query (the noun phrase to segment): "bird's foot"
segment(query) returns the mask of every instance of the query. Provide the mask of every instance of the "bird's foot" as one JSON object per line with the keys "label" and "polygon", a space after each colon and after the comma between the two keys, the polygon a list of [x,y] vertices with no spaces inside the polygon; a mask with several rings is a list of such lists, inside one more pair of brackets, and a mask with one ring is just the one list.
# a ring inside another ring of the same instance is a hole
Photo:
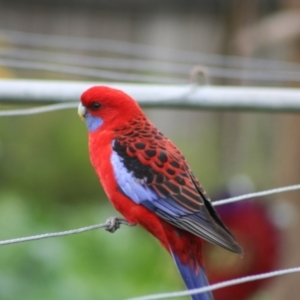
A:
{"label": "bird's foot", "polygon": [[123,224],[129,226],[133,226],[137,225],[135,223],[131,223],[129,222],[125,219],[117,217],[112,216],[106,220],[106,225],[105,229],[110,232],[113,233],[118,229],[119,229],[121,224]]}

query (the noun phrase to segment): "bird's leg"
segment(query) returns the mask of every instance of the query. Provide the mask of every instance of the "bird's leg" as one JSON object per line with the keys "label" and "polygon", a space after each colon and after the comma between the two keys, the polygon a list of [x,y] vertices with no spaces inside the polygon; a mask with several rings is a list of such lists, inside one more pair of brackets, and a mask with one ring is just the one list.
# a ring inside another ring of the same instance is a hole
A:
{"label": "bird's leg", "polygon": [[136,224],[135,223],[131,223],[126,220],[127,219],[112,216],[106,220],[106,225],[105,229],[110,232],[113,233],[118,229],[119,229],[121,224],[123,224],[129,226],[136,226]]}

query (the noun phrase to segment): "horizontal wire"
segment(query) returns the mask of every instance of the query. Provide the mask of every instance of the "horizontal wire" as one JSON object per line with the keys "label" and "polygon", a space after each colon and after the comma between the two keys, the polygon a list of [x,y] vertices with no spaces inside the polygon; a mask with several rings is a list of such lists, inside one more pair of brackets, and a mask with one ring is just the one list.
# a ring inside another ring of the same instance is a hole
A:
{"label": "horizontal wire", "polygon": [[29,115],[43,113],[47,112],[60,110],[65,109],[75,108],[77,107],[79,102],[75,102],[77,103],[63,103],[55,104],[39,107],[23,109],[5,110],[0,110],[0,117],[11,116]]}
{"label": "horizontal wire", "polygon": [[145,83],[143,82],[154,83],[184,83],[188,81],[184,80],[175,78],[162,77],[139,74],[132,74],[122,73],[104,70],[99,70],[90,68],[86,68],[73,66],[53,64],[26,60],[18,60],[14,59],[0,58],[0,65],[20,69],[38,70],[40,71],[55,72],[76,75],[91,77],[101,79],[107,79],[117,81],[121,80],[127,82],[131,81]]}
{"label": "horizontal wire", "polygon": [[[100,224],[81,228],[62,232],[41,234],[41,235],[36,236],[32,236],[20,238],[15,239],[11,240],[0,241],[0,246],[3,245],[15,243],[19,242],[28,241],[45,238],[57,236],[73,234],[73,233],[77,233],[107,226],[108,224],[109,223],[104,223],[107,225]],[[242,196],[227,199],[213,202],[213,205],[220,205],[231,202],[244,200],[247,199],[252,198],[269,195],[279,193],[295,190],[300,189],[300,185],[295,185],[291,186],[288,186],[260,192],[247,194]]]}
{"label": "horizontal wire", "polygon": [[247,199],[253,198],[266,196],[290,191],[299,190],[300,188],[300,184],[296,184],[298,185],[294,185],[283,187],[277,188],[264,191],[251,193],[239,196],[233,197],[226,199],[214,201],[211,203],[215,206],[222,205],[234,202],[241,201]]}
{"label": "horizontal wire", "polygon": [[[201,293],[251,281],[269,278],[282,275],[300,272],[300,266],[295,268],[285,269],[257,275],[248,276],[215,284],[203,288],[186,291],[151,295],[127,299],[130,300],[154,300],[172,298],[176,298],[189,295]],[[251,79],[268,80],[290,80],[299,81],[299,74],[278,72],[261,74],[261,71],[246,73],[242,70],[215,68],[208,68],[209,75],[215,77],[223,77]],[[120,74],[106,71],[100,71],[93,69],[88,69],[72,67],[56,66],[34,62],[29,62],[29,65],[35,64],[30,69],[40,69],[48,71],[59,72],[101,78],[105,78],[115,80],[124,80],[123,74],[119,77]],[[273,67],[268,63],[272,61],[262,60],[246,60],[242,58],[234,57],[213,56],[219,58],[218,63],[221,65],[240,66],[241,64],[245,67],[257,68],[268,67],[273,68],[280,66],[298,68],[299,65],[290,63],[278,62],[275,67],[272,60]],[[0,246],[5,245],[54,237],[70,235],[101,228],[107,227],[108,223],[104,223],[61,232],[41,234],[33,236],[0,241]],[[26,115],[76,107],[78,103],[63,103],[42,107],[20,110],[0,111],[0,116]],[[213,202],[214,206],[230,203],[247,199],[296,190],[300,190],[300,185],[289,186],[230,198]],[[128,80],[139,81],[158,82],[174,82],[175,79],[171,81],[165,78],[161,78],[157,81],[155,77],[142,75],[124,74]],[[27,62],[17,60],[15,66],[12,61],[7,60],[8,64],[17,68],[27,68]],[[187,51],[174,51],[176,58],[181,52],[183,61],[185,56],[189,54]],[[212,55],[203,55],[201,59],[205,58],[211,63]],[[136,55],[143,52],[131,51],[127,54],[133,53],[137,56],[144,57],[143,55]],[[188,61],[192,61],[196,56],[191,52]],[[113,46],[124,42],[110,41]],[[143,45],[138,45],[137,50],[143,49],[142,46],[147,47]],[[130,44],[130,48],[132,48],[135,44]],[[148,49],[155,48],[150,46]],[[197,55],[198,59],[201,56]],[[149,77],[149,80],[144,79]]]}
{"label": "horizontal wire", "polygon": [[296,63],[262,59],[252,58],[247,58],[235,56],[228,56],[213,54],[202,53],[184,50],[179,50],[175,49],[129,42],[104,39],[90,38],[74,37],[58,35],[40,34],[1,29],[2,39],[12,40],[16,44],[26,46],[30,46],[47,47],[53,49],[65,49],[69,51],[71,49],[77,50],[98,51],[106,51],[106,52],[146,58],[162,59],[195,64],[203,63],[208,65],[244,68],[253,68],[277,70],[278,69],[286,69],[298,71],[300,70],[300,65]]}
{"label": "horizontal wire", "polygon": [[291,268],[279,270],[261,274],[247,276],[236,279],[226,281],[210,285],[209,286],[191,290],[187,290],[183,291],[166,293],[149,295],[140,297],[128,298],[125,300],[155,300],[171,298],[175,298],[192,295],[198,294],[234,285],[240,284],[257,280],[260,280],[274,277],[284,275],[300,272],[300,267]]}
{"label": "horizontal wire", "polygon": [[280,81],[284,82],[289,81],[300,82],[300,72],[289,72],[279,71],[255,70],[235,69],[215,68],[208,67],[207,70],[208,76],[212,77],[237,79],[257,81]]}
{"label": "horizontal wire", "polygon": [[[300,272],[300,266],[295,268],[285,269],[261,274],[248,276],[219,283],[211,285],[201,288],[192,290],[159,294],[156,294],[139,297],[131,298],[126,300],[155,300],[171,298],[175,298],[202,293],[230,286],[252,281],[259,280],[292,273]],[[47,238],[71,235],[106,227],[110,225],[110,221],[106,221],[105,223],[93,225],[76,229],[65,231],[52,233],[48,233],[26,237],[12,239],[0,241],[0,246],[8,245],[18,243],[38,240]],[[214,202],[214,205],[219,205],[227,203],[235,201],[239,201],[251,198],[295,190],[300,189],[300,185],[294,185],[270,190],[256,193],[253,193],[237,197],[227,199]]]}
{"label": "horizontal wire", "polygon": [[[170,73],[187,77],[193,66],[193,64],[174,63],[168,62],[132,59],[114,58],[107,58],[66,53],[56,53],[45,51],[0,48],[0,57],[4,58],[4,65],[6,57],[22,60],[31,60],[40,64],[39,60],[43,60],[47,62],[56,63],[71,64],[72,66],[76,65],[82,67],[82,72],[78,67],[74,74],[73,68],[71,74],[87,75],[91,69],[86,70],[84,67],[96,67],[107,68],[116,70],[148,72]],[[225,68],[207,67],[207,72],[209,77],[239,79],[261,81],[300,81],[300,69],[299,72],[284,71],[252,70]],[[154,75],[150,76],[143,75],[139,80],[143,80],[143,76],[146,76],[146,81],[152,80],[159,81],[163,79],[159,77],[155,79]],[[113,76],[113,80],[118,80],[118,76],[112,75],[110,71],[109,76]],[[70,73],[69,67],[65,68],[66,73]],[[104,72],[105,77],[109,75]],[[6,64],[10,64],[9,59]],[[50,65],[45,64],[45,68]],[[60,72],[62,67],[60,66]],[[12,65],[14,68],[15,64]]]}
{"label": "horizontal wire", "polygon": [[11,49],[0,47],[0,57],[34,60],[43,60],[48,62],[52,62],[54,61],[60,63],[90,67],[106,68],[129,71],[131,70],[143,72],[170,72],[181,75],[187,75],[194,64],[187,64],[154,60],[150,60],[133,58],[115,58],[98,56],[94,56],[81,54],[61,53],[51,51],[13,48]]}
{"label": "horizontal wire", "polygon": [[[106,222],[101,224],[97,224],[80,228],[59,232],[41,234],[32,236],[17,238],[6,240],[0,241],[0,246],[8,245],[13,244],[24,242],[33,241],[47,238],[64,236],[76,234],[101,228],[111,229],[110,230],[112,233],[120,227],[116,227],[114,231],[111,231],[112,224],[114,217],[110,217]],[[130,226],[131,227],[136,225],[134,224],[130,224],[124,219],[118,219],[118,221],[117,225],[119,226],[123,224],[124,225]]]}
{"label": "horizontal wire", "polygon": [[96,229],[107,227],[109,223],[107,221],[106,223],[93,225],[76,229],[65,231],[52,233],[48,233],[31,236],[11,239],[0,241],[0,246],[1,246],[18,243],[31,241],[43,239],[47,238],[63,236],[81,233],[84,232]]}

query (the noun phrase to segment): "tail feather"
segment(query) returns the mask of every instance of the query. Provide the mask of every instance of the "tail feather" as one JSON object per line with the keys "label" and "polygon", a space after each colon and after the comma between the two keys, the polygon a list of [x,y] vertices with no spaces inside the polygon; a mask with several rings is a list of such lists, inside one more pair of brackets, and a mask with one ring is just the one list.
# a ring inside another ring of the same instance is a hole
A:
{"label": "tail feather", "polygon": [[[192,267],[188,264],[183,264],[175,253],[172,253],[173,258],[179,271],[182,278],[186,286],[189,290],[204,287],[209,285],[205,272],[204,268],[203,267],[199,265],[198,271],[197,271]],[[212,300],[214,299],[212,293],[210,291],[203,293],[199,294],[191,295],[191,299],[194,300]]]}

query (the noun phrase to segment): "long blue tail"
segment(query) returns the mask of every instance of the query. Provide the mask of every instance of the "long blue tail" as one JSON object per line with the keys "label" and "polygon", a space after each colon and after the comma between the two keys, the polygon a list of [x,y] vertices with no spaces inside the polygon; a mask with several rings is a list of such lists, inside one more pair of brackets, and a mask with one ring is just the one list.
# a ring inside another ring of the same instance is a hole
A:
{"label": "long blue tail", "polygon": [[[180,262],[179,258],[176,254],[172,253],[175,262],[183,280],[185,284],[188,289],[193,289],[202,287],[207,286],[209,285],[205,272],[204,268],[201,266],[199,266],[200,272],[199,271],[197,275],[192,267],[187,264],[184,264]],[[191,295],[191,299],[194,300],[212,300],[214,299],[212,294],[209,290],[209,292],[201,293],[202,294]]]}

